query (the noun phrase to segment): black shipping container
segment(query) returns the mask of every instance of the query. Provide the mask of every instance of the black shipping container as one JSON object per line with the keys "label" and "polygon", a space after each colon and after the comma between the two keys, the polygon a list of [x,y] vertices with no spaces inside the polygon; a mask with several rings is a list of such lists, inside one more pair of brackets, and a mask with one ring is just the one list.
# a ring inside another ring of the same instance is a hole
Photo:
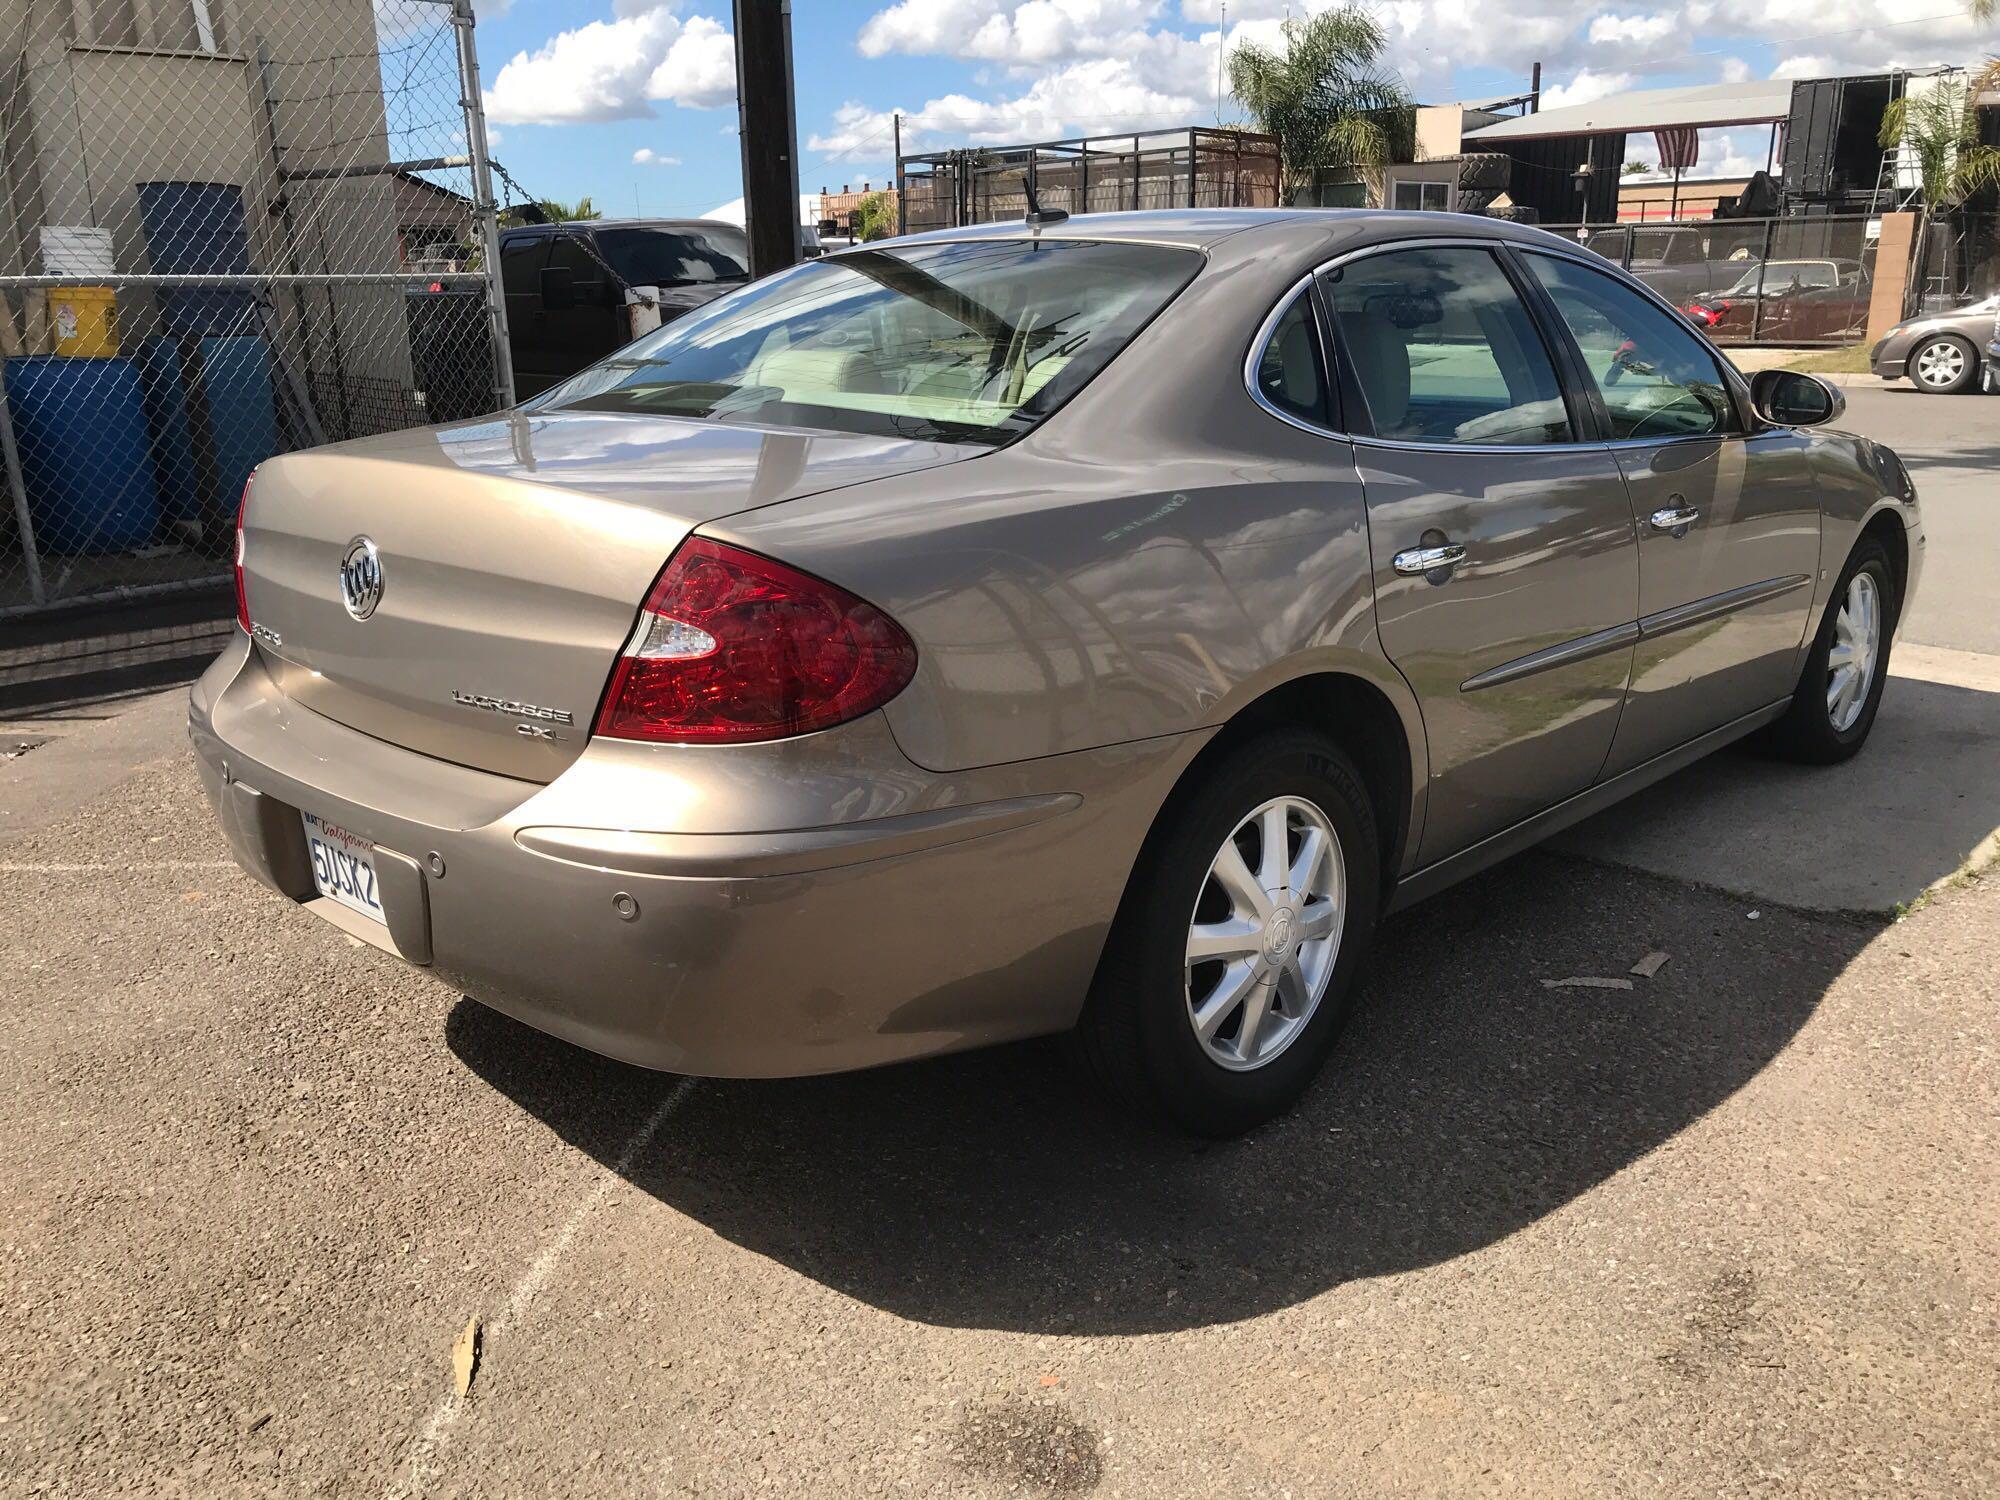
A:
{"label": "black shipping container", "polygon": [[[1514,161],[1507,192],[1512,202],[1535,210],[1541,222],[1550,224],[1615,223],[1618,217],[1617,202],[1626,139],[1623,134],[1592,136],[1561,136],[1504,143],[1504,150]],[[1582,201],[1574,173],[1588,158],[1595,168],[1589,183],[1587,208]]]}
{"label": "black shipping container", "polygon": [[1782,181],[1787,198],[1794,203],[1833,203],[1854,210],[1864,209],[1876,186],[1884,150],[1877,141],[1883,113],[1898,89],[1890,74],[1795,81],[1785,135]]}

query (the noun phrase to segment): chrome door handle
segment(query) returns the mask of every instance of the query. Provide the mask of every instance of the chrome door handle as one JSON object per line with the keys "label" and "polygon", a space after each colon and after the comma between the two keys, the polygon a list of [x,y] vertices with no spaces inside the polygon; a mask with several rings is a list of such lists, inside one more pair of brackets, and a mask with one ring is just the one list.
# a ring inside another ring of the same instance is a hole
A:
{"label": "chrome door handle", "polygon": [[1681,534],[1700,518],[1700,509],[1688,507],[1668,507],[1654,511],[1649,519],[1651,526],[1657,530]]}
{"label": "chrome door handle", "polygon": [[1449,543],[1444,545],[1426,546],[1404,550],[1394,555],[1393,566],[1398,575],[1419,576],[1443,569],[1450,569],[1465,561],[1468,551],[1463,544]]}

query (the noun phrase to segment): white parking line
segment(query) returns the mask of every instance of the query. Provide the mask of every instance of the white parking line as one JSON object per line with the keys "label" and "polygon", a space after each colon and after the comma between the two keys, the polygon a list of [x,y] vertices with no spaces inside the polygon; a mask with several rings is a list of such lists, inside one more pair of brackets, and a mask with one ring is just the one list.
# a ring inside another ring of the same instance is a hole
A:
{"label": "white parking line", "polygon": [[133,872],[161,870],[202,870],[235,868],[235,861],[224,860],[175,860],[80,863],[52,862],[0,862],[0,874],[85,873]]}
{"label": "white parking line", "polygon": [[[546,1285],[589,1216],[616,1187],[635,1160],[694,1088],[695,1079],[680,1079],[623,1147],[617,1159],[535,1258],[511,1292],[501,1314],[484,1328],[482,1365],[491,1356],[496,1344],[521,1317]],[[412,1446],[406,1481],[387,1490],[388,1500],[404,1500],[426,1493],[443,1472],[438,1450],[467,1404],[454,1389],[434,1407]]]}

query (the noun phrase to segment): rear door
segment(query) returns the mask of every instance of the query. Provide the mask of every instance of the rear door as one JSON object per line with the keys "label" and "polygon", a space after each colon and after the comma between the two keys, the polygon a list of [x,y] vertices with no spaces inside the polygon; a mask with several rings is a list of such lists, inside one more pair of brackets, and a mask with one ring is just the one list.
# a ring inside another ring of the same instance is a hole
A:
{"label": "rear door", "polygon": [[1806,438],[1792,429],[1747,430],[1712,351],[1674,316],[1613,277],[1568,256],[1524,251],[1521,260],[1547,295],[1588,371],[1590,391],[1629,491],[1639,540],[1639,633],[1630,692],[1607,770],[1612,775],[1790,695],[1796,684],[1797,654],[1809,619],[1819,550],[1819,511]]}
{"label": "rear door", "polygon": [[1364,482],[1378,623],[1385,650],[1420,699],[1431,766],[1428,809],[1418,853],[1424,864],[1443,858],[1586,789],[1597,778],[1613,739],[1636,635],[1637,563],[1631,514],[1616,463],[1603,443],[1590,439],[1557,377],[1555,360],[1508,270],[1489,247],[1443,244],[1390,249],[1349,261],[1321,277],[1349,390],[1358,469]]}

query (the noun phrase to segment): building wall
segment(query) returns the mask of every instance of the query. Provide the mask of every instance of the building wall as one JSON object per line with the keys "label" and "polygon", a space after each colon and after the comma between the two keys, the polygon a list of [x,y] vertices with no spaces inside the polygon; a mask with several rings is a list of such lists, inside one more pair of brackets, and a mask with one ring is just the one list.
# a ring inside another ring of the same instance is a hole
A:
{"label": "building wall", "polygon": [[1683,180],[1679,188],[1677,213],[1675,189],[1670,176],[1663,179],[1650,174],[1645,178],[1621,178],[1618,197],[1618,217],[1621,222],[1661,221],[1674,217],[1681,219],[1705,219],[1713,216],[1717,203],[1740,196],[1748,181],[1742,177]]}
{"label": "building wall", "polygon": [[[387,163],[389,126],[382,91],[373,0],[209,0],[213,51],[203,47],[190,0],[0,0],[0,266],[0,275],[41,272],[38,229],[43,224],[90,225],[111,230],[117,270],[128,275],[151,271],[139,214],[138,184],[162,180],[228,184],[242,193],[253,272],[376,273],[399,268],[394,180],[383,174],[311,182],[285,178],[281,169],[379,167]],[[343,285],[275,298],[281,337],[337,350],[344,374],[407,383],[411,375],[400,289]],[[129,324],[146,327],[149,293],[127,288],[119,296]],[[321,325],[308,340],[301,323]]]}

